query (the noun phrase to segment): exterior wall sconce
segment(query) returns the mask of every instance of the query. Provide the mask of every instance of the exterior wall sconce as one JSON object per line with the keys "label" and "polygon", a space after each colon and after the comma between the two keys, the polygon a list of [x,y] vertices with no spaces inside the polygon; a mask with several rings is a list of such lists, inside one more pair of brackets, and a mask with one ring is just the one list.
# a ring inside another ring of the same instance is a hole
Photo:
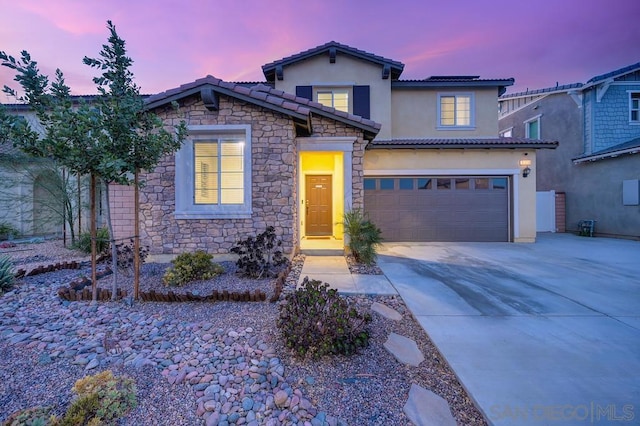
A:
{"label": "exterior wall sconce", "polygon": [[531,168],[529,167],[532,163],[533,162],[529,159],[523,159],[518,162],[521,167],[525,167],[522,171],[523,178],[527,178],[531,172]]}

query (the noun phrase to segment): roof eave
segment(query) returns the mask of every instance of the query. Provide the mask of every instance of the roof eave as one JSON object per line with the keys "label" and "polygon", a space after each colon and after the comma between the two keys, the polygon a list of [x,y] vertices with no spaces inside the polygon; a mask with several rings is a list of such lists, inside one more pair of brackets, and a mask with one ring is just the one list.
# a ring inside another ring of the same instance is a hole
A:
{"label": "roof eave", "polygon": [[574,164],[578,164],[588,162],[592,162],[601,160],[609,158],[614,158],[623,155],[632,155],[640,153],[640,147],[633,147],[626,149],[605,153],[592,155],[583,157],[579,157],[572,159]]}
{"label": "roof eave", "polygon": [[503,144],[485,144],[481,145],[475,144],[436,144],[432,145],[422,144],[374,144],[368,144],[367,149],[435,149],[433,150],[442,149],[556,149],[558,145],[557,143],[553,144],[529,144],[525,145],[521,144],[511,144],[507,145]]}
{"label": "roof eave", "polygon": [[153,109],[161,107],[175,101],[194,95],[200,95],[203,88],[210,88],[217,93],[253,104],[288,115],[297,120],[300,124],[304,123],[308,123],[308,119],[307,115],[290,110],[271,103],[259,100],[225,88],[208,83],[202,84],[180,92],[147,104],[147,109]]}

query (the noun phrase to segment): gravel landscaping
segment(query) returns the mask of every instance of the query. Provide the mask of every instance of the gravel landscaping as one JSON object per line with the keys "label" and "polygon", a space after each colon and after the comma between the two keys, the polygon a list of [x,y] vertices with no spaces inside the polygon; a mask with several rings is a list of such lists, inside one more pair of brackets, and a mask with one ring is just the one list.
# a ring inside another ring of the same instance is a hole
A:
{"label": "gravel landscaping", "polygon": [[[106,369],[133,377],[137,385],[138,407],[121,420],[122,425],[264,424],[269,425],[290,424],[403,425],[410,424],[402,410],[412,383],[418,384],[443,397],[449,404],[459,425],[482,425],[486,423],[424,332],[399,297],[348,297],[361,311],[368,311],[375,300],[395,309],[403,315],[402,321],[392,321],[372,312],[370,346],[355,356],[302,361],[294,358],[281,344],[275,324],[279,305],[265,302],[169,303],[135,303],[132,307],[123,302],[63,302],[56,297],[56,289],[79,275],[88,273],[87,269],[59,271],[20,279],[14,290],[0,297],[0,357],[3,367],[0,371],[0,422],[16,410],[32,406],[54,406],[57,413],[62,413],[72,398],[71,387],[78,378]],[[82,259],[82,255],[62,249],[57,241],[0,250],[0,255],[8,252],[21,266],[53,263],[53,259],[68,260]],[[391,331],[415,339],[425,358],[418,368],[400,364],[382,345]],[[247,281],[236,277],[233,264],[223,263],[227,272],[216,279],[185,287],[190,291],[210,291],[213,287],[240,290],[262,288],[272,292],[273,280]],[[143,269],[141,288],[162,286],[160,279],[167,264],[147,264]],[[304,258],[298,256],[288,280],[289,291],[295,286]],[[28,262],[37,256],[39,262]],[[127,286],[129,277],[121,281]]]}

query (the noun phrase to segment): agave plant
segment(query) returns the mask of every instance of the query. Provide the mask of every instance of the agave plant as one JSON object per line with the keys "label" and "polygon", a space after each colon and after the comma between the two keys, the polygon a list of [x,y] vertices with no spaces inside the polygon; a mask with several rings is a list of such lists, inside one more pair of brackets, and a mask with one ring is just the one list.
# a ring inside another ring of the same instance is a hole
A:
{"label": "agave plant", "polygon": [[14,280],[13,264],[9,257],[4,256],[0,258],[0,294],[1,294],[10,289],[13,284]]}

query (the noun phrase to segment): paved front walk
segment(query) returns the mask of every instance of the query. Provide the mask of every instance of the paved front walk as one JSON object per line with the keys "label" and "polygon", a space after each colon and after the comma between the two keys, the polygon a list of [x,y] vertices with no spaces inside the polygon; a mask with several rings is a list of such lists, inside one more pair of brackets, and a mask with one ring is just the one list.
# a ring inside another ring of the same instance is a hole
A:
{"label": "paved front walk", "polygon": [[578,237],[571,235],[541,235],[536,244],[477,243],[385,244],[379,255],[379,265],[490,422],[497,425],[635,425],[640,421],[640,242]]}
{"label": "paved front walk", "polygon": [[365,294],[394,295],[398,293],[393,287],[387,278],[383,275],[373,275],[351,274],[344,256],[311,256],[307,254],[299,280],[299,284],[307,276],[311,279],[319,280],[330,284],[330,288],[334,288],[343,294]]}

